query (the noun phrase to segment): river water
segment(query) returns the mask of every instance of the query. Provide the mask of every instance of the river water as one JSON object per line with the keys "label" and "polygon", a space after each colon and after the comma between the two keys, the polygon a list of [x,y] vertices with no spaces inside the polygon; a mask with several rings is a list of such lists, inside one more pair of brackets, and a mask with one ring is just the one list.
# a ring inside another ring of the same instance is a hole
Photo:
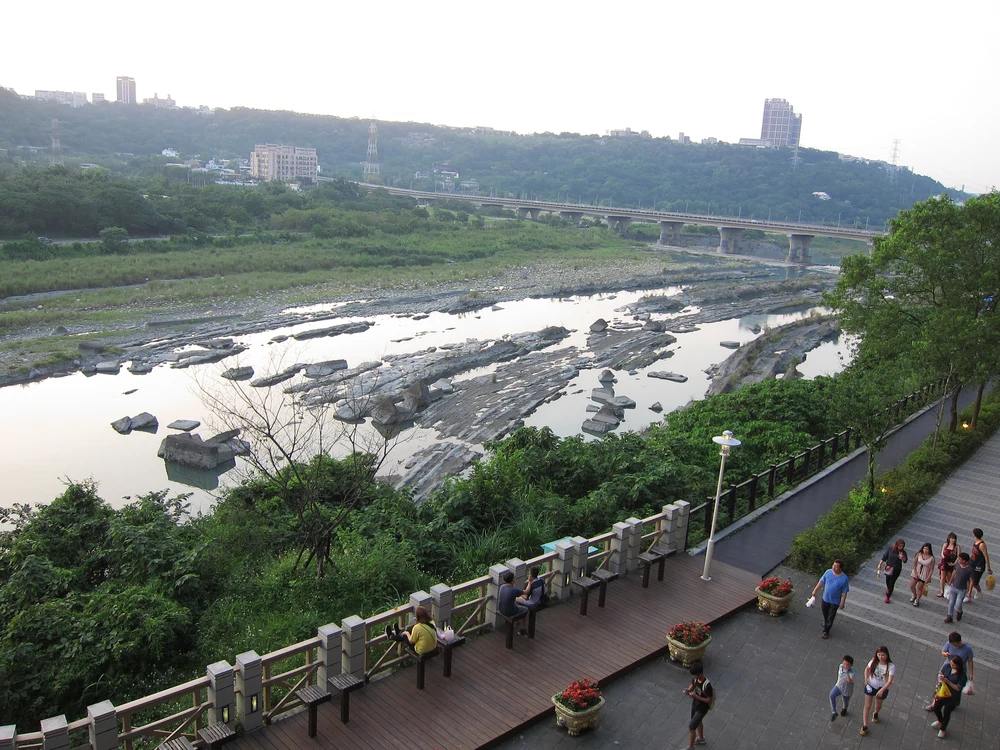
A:
{"label": "river water", "polygon": [[[61,493],[67,480],[94,479],[103,498],[117,507],[153,489],[192,493],[191,505],[194,512],[210,508],[215,491],[238,478],[235,470],[222,475],[169,469],[155,454],[170,421],[193,418],[204,423],[197,431],[207,439],[214,417],[202,403],[201,388],[223,382],[219,373],[237,364],[254,366],[257,378],[296,362],[315,362],[343,358],[351,368],[363,362],[470,339],[489,340],[508,334],[560,325],[575,331],[558,346],[575,346],[584,354],[589,324],[601,317],[613,323],[631,320],[620,308],[648,294],[675,294],[679,288],[556,299],[530,299],[502,304],[500,310],[487,309],[460,316],[436,313],[422,320],[386,315],[367,318],[376,324],[364,333],[271,344],[273,336],[332,325],[329,320],[234,338],[249,350],[217,364],[178,370],[162,364],[146,375],[132,375],[124,367],[119,375],[73,375],[0,389],[0,436],[5,490],[0,505],[47,502]],[[754,327],[769,328],[802,318],[808,311],[785,314],[752,316],[701,325],[696,332],[678,334],[673,357],[654,364],[647,370],[667,370],[688,376],[686,384],[647,378],[645,369],[632,376],[618,371],[615,392],[637,401],[619,430],[636,429],[663,418],[648,407],[658,401],[666,413],[704,395],[709,383],[704,370],[732,354],[718,343],[724,339],[744,343],[755,338]],[[600,370],[584,370],[567,385],[565,397],[543,405],[524,421],[530,426],[548,426],[561,436],[578,435]],[[839,341],[826,342],[809,354],[799,369],[807,378],[839,371],[845,346]],[[398,470],[414,452],[438,439],[435,430],[416,427],[393,450],[385,469]],[[135,431],[121,436],[110,427],[112,420],[146,411],[156,416],[161,424],[156,434]],[[327,311],[335,305],[317,305],[295,310]],[[456,382],[489,371],[482,370],[455,377]]]}

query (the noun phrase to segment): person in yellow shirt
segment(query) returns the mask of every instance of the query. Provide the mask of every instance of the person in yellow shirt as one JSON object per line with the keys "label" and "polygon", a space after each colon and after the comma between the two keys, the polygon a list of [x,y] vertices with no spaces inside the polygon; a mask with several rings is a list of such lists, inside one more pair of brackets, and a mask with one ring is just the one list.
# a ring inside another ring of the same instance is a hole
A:
{"label": "person in yellow shirt", "polygon": [[388,640],[408,643],[418,655],[434,651],[437,647],[437,629],[427,609],[419,605],[414,612],[415,622],[405,630],[401,631],[396,623],[386,624],[386,636]]}

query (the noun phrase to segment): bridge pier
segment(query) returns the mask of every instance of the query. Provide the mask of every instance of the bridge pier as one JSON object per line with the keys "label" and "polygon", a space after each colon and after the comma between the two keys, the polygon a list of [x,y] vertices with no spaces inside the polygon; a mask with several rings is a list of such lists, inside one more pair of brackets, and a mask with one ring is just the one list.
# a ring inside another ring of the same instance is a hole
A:
{"label": "bridge pier", "polygon": [[[668,245],[678,246],[680,242],[680,233],[684,223],[672,221],[659,221],[660,233],[658,244],[663,245]],[[668,240],[668,231],[670,232],[669,241]]]}
{"label": "bridge pier", "polygon": [[519,218],[523,219],[529,217],[533,221],[537,220],[540,213],[540,208],[518,207],[517,210]]}
{"label": "bridge pier", "polygon": [[744,230],[743,228],[725,227],[719,227],[720,237],[720,244],[718,250],[719,254],[736,254],[739,250],[739,242]]}
{"label": "bridge pier", "polygon": [[616,215],[608,215],[607,218],[609,229],[611,229],[620,235],[625,233],[632,219],[628,216]]}
{"label": "bridge pier", "polygon": [[814,237],[813,235],[799,234],[789,234],[789,250],[787,258],[788,262],[808,263],[810,260],[808,250]]}
{"label": "bridge pier", "polygon": [[583,212],[567,211],[560,211],[559,216],[563,219],[572,222],[574,226],[578,226],[583,216]]}

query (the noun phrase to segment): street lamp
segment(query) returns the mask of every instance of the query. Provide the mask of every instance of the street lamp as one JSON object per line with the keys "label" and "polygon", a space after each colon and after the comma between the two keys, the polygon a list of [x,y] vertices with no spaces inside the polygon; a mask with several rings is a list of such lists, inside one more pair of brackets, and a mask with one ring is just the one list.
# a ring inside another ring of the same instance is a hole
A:
{"label": "street lamp", "polygon": [[726,430],[722,436],[712,437],[713,442],[720,446],[721,461],[710,535],[706,549],[704,570],[701,579],[705,581],[711,581],[710,571],[715,543],[715,533],[721,494],[723,478],[725,470],[726,460],[731,448],[741,446],[741,441],[734,438],[732,431]]}

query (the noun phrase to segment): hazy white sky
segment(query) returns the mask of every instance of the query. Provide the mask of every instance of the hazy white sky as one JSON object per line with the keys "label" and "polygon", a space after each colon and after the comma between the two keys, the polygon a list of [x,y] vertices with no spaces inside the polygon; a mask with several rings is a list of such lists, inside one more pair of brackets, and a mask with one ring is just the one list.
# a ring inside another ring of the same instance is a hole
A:
{"label": "hazy white sky", "polygon": [[681,131],[697,140],[710,135],[728,141],[759,136],[763,99],[786,98],[803,117],[802,145],[877,159],[889,159],[893,139],[900,139],[899,163],[955,187],[979,193],[1000,184],[1000,146],[996,134],[1000,111],[995,80],[1000,55],[994,37],[1000,25],[1000,1],[976,0],[947,4],[925,0],[844,0],[827,3],[781,0],[759,3],[719,0],[712,2],[548,0],[498,2],[294,0],[267,4],[226,0],[113,0],[29,2],[9,0],[2,9],[5,31],[0,49],[0,84],[26,94],[43,89],[101,92],[114,99],[116,75],[134,76],[139,97],[172,95],[181,105],[240,106],[454,125],[486,125],[525,133],[545,131],[595,133],[626,127],[674,137]]}

